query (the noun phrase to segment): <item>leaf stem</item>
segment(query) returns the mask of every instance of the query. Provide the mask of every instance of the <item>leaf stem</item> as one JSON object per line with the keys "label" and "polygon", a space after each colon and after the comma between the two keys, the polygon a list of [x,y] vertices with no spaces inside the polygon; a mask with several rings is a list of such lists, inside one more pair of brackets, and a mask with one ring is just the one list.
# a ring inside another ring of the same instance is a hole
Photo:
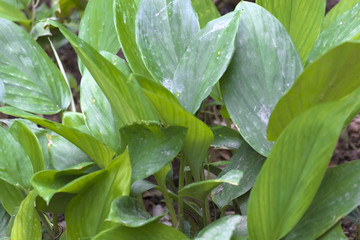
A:
{"label": "leaf stem", "polygon": [[52,216],[52,220],[53,228],[56,236],[57,235],[59,234],[58,219],[57,214],[55,213],[53,213]]}
{"label": "leaf stem", "polygon": [[[178,230],[182,232],[184,231],[184,213],[183,204],[184,204],[183,200],[183,196],[180,195],[182,194],[178,194]],[[183,188],[184,184],[184,178],[185,160],[183,154],[184,153],[181,153],[180,160],[179,179],[178,187],[178,191],[179,191]]]}
{"label": "leaf stem", "polygon": [[48,218],[44,215],[44,213],[38,211],[38,214],[41,220],[47,231],[52,239],[55,239],[56,236],[54,232],[50,222]]}

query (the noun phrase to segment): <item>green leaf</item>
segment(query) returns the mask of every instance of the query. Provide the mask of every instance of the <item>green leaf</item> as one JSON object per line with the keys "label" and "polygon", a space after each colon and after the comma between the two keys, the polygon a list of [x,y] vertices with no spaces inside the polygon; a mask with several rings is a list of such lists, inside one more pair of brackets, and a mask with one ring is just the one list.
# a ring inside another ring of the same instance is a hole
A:
{"label": "green leaf", "polygon": [[32,28],[30,32],[30,35],[36,40],[38,40],[39,37],[48,36],[48,37],[53,35],[52,34],[50,30],[49,24],[45,22],[41,21],[39,22],[37,22]]}
{"label": "green leaf", "polygon": [[217,187],[223,183],[228,183],[234,185],[238,185],[241,178],[242,178],[243,174],[241,171],[237,170],[231,170],[224,175],[223,176],[216,179],[207,180],[199,182],[189,184],[184,187],[179,191],[179,195],[183,197],[187,197],[195,199],[200,201],[203,202],[211,192],[213,189]]}
{"label": "green leaf", "polygon": [[189,240],[189,238],[181,232],[169,226],[155,222],[138,228],[131,228],[123,226],[118,226],[102,232],[91,240],[104,240],[102,239],[111,240],[125,239],[138,240],[144,240],[142,239],[151,240],[167,239],[176,240]]}
{"label": "green leaf", "polygon": [[1,126],[0,129],[0,178],[12,185],[20,185],[25,188],[30,188],[30,179],[33,174],[33,169],[31,161],[22,147],[12,136],[12,135],[5,130]]}
{"label": "green leaf", "polygon": [[[240,239],[246,240],[248,239],[247,222],[247,216],[242,215],[241,218],[240,222],[236,227],[236,228],[233,233],[231,240]],[[244,212],[241,213],[244,214]]]}
{"label": "green leaf", "polygon": [[358,72],[360,68],[360,61],[356,60],[360,54],[360,43],[352,42],[346,42],[334,48],[321,57],[308,67],[304,71],[296,80],[290,90],[280,99],[270,117],[267,132],[267,136],[269,140],[276,140],[282,131],[291,121],[295,116],[320,103],[327,102],[339,99],[350,93],[359,87],[360,79]]}
{"label": "green leaf", "polygon": [[33,122],[49,129],[57,133],[71,142],[79,148],[84,152],[101,167],[105,166],[111,162],[114,155],[114,152],[97,140],[89,135],[82,132],[76,129],[68,127],[64,125],[33,115],[11,107],[1,107],[0,112],[11,115],[24,118]]}
{"label": "green leaf", "polygon": [[137,205],[137,201],[134,197],[124,196],[113,201],[111,207],[109,216],[107,220],[110,221],[121,224],[128,227],[140,227],[142,226],[158,220],[164,216],[166,212],[158,216],[153,217],[147,212]]}
{"label": "green leaf", "polygon": [[214,134],[214,140],[211,145],[218,148],[238,149],[244,142],[244,141],[240,134],[235,130],[224,126],[218,125],[211,127],[211,128]]}
{"label": "green leaf", "polygon": [[7,214],[12,214],[14,209],[20,206],[20,205],[22,201],[25,197],[21,190],[1,179],[0,180],[0,201],[5,210],[9,213]]}
{"label": "green leaf", "polygon": [[243,143],[236,152],[234,156],[230,160],[231,163],[227,165],[220,174],[219,177],[234,169],[239,170],[243,172],[243,176],[240,181],[238,185],[233,185],[225,183],[213,191],[214,196],[213,200],[217,205],[220,209],[226,206],[233,200],[244,194],[251,189],[256,179],[266,158],[259,154],[254,150],[247,144]]}
{"label": "green leaf", "polygon": [[23,123],[19,121],[15,121],[11,126],[9,130],[9,132],[12,136],[21,146],[31,161],[34,173],[44,170],[45,166],[45,164],[41,147],[39,142],[35,134]]}
{"label": "green leaf", "polygon": [[360,204],[360,187],[358,174],[360,170],[360,160],[357,161],[346,163],[333,168],[328,169],[316,195],[307,211],[299,222],[285,238],[286,239],[315,239],[319,237],[323,234],[342,218],[348,214]]}
{"label": "green leaf", "polygon": [[143,192],[148,191],[148,190],[156,187],[157,185],[154,184],[146,180],[139,180],[139,181],[132,183],[130,191],[130,195],[134,197],[136,197],[143,193]]}
{"label": "green leaf", "polygon": [[220,17],[220,14],[212,0],[191,0],[192,6],[198,18],[199,24],[200,24],[200,28],[202,28],[210,21],[219,17]]}
{"label": "green leaf", "polygon": [[348,240],[347,236],[344,233],[342,229],[341,223],[339,223],[337,224],[327,232],[321,236],[318,240]]}
{"label": "green leaf", "polygon": [[164,128],[154,125],[147,126],[143,125],[133,125],[121,129],[121,134],[123,137],[123,144],[128,146],[132,169],[132,183],[145,178],[157,172],[161,169],[177,156],[181,149],[185,140],[186,134],[186,128],[174,126],[175,127]]}
{"label": "green leaf", "polygon": [[356,39],[359,40],[360,38],[358,35],[360,32],[360,18],[358,17],[360,10],[360,2],[353,7],[349,10],[345,12],[340,16],[333,21],[326,30],[322,31],[318,38],[307,59],[307,64],[311,64],[315,60],[328,51],[334,47],[352,39]]}
{"label": "green leaf", "polygon": [[34,207],[35,205],[35,199],[37,195],[37,191],[31,191],[29,194],[21,204],[18,212],[15,218],[14,224],[11,233],[11,240],[22,240],[26,239],[41,240],[42,238],[41,226],[40,219],[36,210]]}
{"label": "green leaf", "polygon": [[29,5],[30,1],[31,0],[14,0],[16,1],[12,0],[3,0],[3,2],[8,2],[6,3],[10,4],[15,7],[19,9],[23,9],[27,7]]}
{"label": "green leaf", "polygon": [[213,140],[213,136],[212,132],[208,126],[181,107],[181,106],[177,99],[164,87],[158,83],[141,76],[137,76],[138,81],[142,88],[142,90],[154,108],[160,118],[163,122],[172,126],[181,126],[187,128],[187,133],[183,147],[183,151],[185,159],[191,168],[192,174],[197,182],[200,180],[200,170],[203,162],[207,156],[209,146]]}
{"label": "green leaf", "polygon": [[82,114],[77,112],[64,112],[62,115],[62,124],[66,126],[79,129],[80,128],[85,125],[84,118]]}
{"label": "green leaf", "polygon": [[59,5],[58,13],[59,12],[61,16],[65,17],[69,17],[72,12],[73,9],[75,8],[79,10],[83,10],[85,7],[87,3],[87,1],[85,0],[58,0],[54,3]]}
{"label": "green leaf", "polygon": [[270,115],[276,104],[281,97],[291,86],[302,70],[302,65],[295,48],[288,34],[279,21],[268,12],[254,3],[243,2],[236,8],[241,12],[239,30],[236,41],[236,48],[234,56],[228,69],[220,82],[225,104],[233,122],[237,125],[239,131],[243,137],[256,151],[265,156],[269,154],[273,144],[266,139],[266,130]]}
{"label": "green leaf", "polygon": [[250,195],[248,211],[248,228],[251,239],[279,239],[286,235],[295,225],[301,218],[311,203],[319,187],[327,168],[328,163],[336,144],[341,131],[344,125],[348,119],[353,117],[360,111],[360,99],[359,90],[352,94],[337,101],[320,104],[312,108],[293,119],[289,125],[284,130],[276,142],[269,156],[265,162],[255,183]]}
{"label": "green leaf", "polygon": [[97,178],[96,182],[88,189],[82,192],[71,200],[65,213],[67,225],[67,235],[69,239],[93,238],[95,235],[108,228],[114,226],[114,223],[108,222],[105,221],[109,213],[112,201],[119,197],[129,195],[130,191],[131,175],[131,166],[128,152],[127,150],[116,158],[106,167],[105,172],[101,177]]}
{"label": "green leaf", "polygon": [[286,29],[294,43],[299,53],[302,62],[305,63],[306,58],[313,46],[321,29],[323,19],[325,14],[326,2],[325,0],[319,0],[315,1],[311,0],[294,0],[290,1],[276,0],[256,0],[256,3],[262,6],[278,19]]}
{"label": "green leaf", "polygon": [[10,216],[5,210],[1,204],[0,205],[0,239],[6,239],[10,237],[8,236],[7,235],[7,227],[10,220]]}
{"label": "green leaf", "polygon": [[27,19],[25,15],[21,10],[6,2],[0,0],[0,18],[4,18],[9,20],[12,21],[21,23],[25,25],[28,25],[30,22],[31,21]]}
{"label": "green leaf", "polygon": [[195,240],[230,240],[234,230],[240,222],[242,218],[241,216],[237,215],[231,215],[233,216],[229,216],[223,217],[214,222],[207,226],[199,232]]}
{"label": "green leaf", "polygon": [[75,194],[85,190],[87,187],[92,185],[97,179],[105,174],[104,170],[97,171],[88,175],[84,175],[84,172],[89,169],[92,165],[92,163],[83,163],[67,169],[61,171],[53,170],[48,170],[37,173],[31,178],[31,183],[38,193],[48,204],[53,196],[57,193],[70,193]]}
{"label": "green leaf", "polygon": [[135,73],[141,74],[145,76],[149,77],[151,76],[144,64],[141,55],[138,45],[136,44],[136,40],[135,25],[136,17],[140,0],[114,0],[115,25],[119,40],[121,44],[123,52],[130,66],[131,70]]}
{"label": "green leaf", "polygon": [[19,26],[7,20],[0,19],[0,45],[3,46],[0,50],[0,79],[5,83],[5,103],[21,109],[39,114],[54,114],[67,109],[70,102],[70,94],[69,89],[63,77],[58,69],[42,48],[35,42],[29,34]]}
{"label": "green leaf", "polygon": [[168,88],[170,87],[173,79],[174,73],[191,40],[200,29],[197,18],[189,0],[176,1],[172,0],[149,0],[140,2],[136,20],[136,42],[140,50],[142,58],[148,70],[154,78]]}
{"label": "green leaf", "polygon": [[337,18],[345,12],[350,9],[360,1],[356,0],[341,0],[326,14],[322,25],[322,31],[326,30],[330,25],[330,24],[334,22],[336,18]]}
{"label": "green leaf", "polygon": [[[119,131],[122,124],[120,120],[116,116],[109,102],[104,94],[101,90],[96,82],[91,75],[88,70],[85,70],[80,85],[80,100],[81,108],[83,112],[87,128],[89,129],[92,136],[101,141],[118,153],[121,145],[121,139]],[[101,52],[101,54],[110,61],[127,76],[131,74],[130,70],[124,60],[113,54],[105,52]]]}
{"label": "green leaf", "polygon": [[121,120],[123,124],[128,125],[135,123],[140,123],[144,121],[153,122],[158,120],[156,116],[155,116],[151,107],[146,100],[145,96],[141,92],[141,90],[135,79],[130,76],[129,78],[111,63],[102,56],[94,49],[60,24],[49,19],[50,24],[58,28],[69,41],[101,89],[109,101],[113,109],[116,114],[117,118]]}
{"label": "green leaf", "polygon": [[0,105],[3,105],[4,104],[5,92],[5,88],[4,84],[2,80],[0,80]]}
{"label": "green leaf", "polygon": [[[78,36],[99,52],[103,50],[115,54],[120,50],[120,44],[116,33],[114,19],[114,14],[113,10],[114,0],[104,0],[102,1],[89,1],[86,7],[80,23]],[[79,60],[79,68],[82,74],[84,71],[84,66]]]}

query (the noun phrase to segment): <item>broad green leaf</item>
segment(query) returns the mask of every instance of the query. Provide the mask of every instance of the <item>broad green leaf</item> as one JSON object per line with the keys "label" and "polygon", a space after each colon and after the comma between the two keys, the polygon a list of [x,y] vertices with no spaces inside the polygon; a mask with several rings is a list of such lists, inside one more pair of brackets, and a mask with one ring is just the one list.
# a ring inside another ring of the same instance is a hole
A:
{"label": "broad green leaf", "polygon": [[350,9],[360,1],[358,0],[341,0],[326,14],[322,25],[322,31],[326,30],[330,25],[330,24],[334,22],[336,18],[337,18],[345,12]]}
{"label": "broad green leaf", "polygon": [[321,236],[318,240],[348,240],[348,238],[344,233],[342,229],[341,223],[339,223],[337,224],[327,232]]}
{"label": "broad green leaf", "polygon": [[230,240],[234,230],[240,222],[242,218],[241,216],[237,215],[231,215],[233,216],[229,216],[223,217],[212,223],[200,231],[195,239],[196,240]]}
{"label": "broad green leaf", "polygon": [[27,7],[31,0],[1,0],[4,2],[8,2],[6,3],[10,4],[15,7],[19,9],[23,9]]}
{"label": "broad green leaf", "polygon": [[200,24],[200,28],[202,28],[210,21],[219,17],[220,17],[220,14],[212,0],[191,0],[192,6],[198,18],[199,24]]}
{"label": "broad green leaf", "polygon": [[1,179],[0,180],[0,201],[5,210],[9,213],[7,214],[12,214],[14,209],[20,206],[20,205],[22,201],[25,197],[21,190]]}
{"label": "broad green leaf", "polygon": [[360,170],[360,160],[357,160],[328,169],[320,186],[310,206],[300,221],[284,239],[315,239],[319,237],[332,227],[335,223],[348,214],[360,204],[360,187],[358,174]]}
{"label": "broad green leaf", "polygon": [[360,61],[357,61],[360,51],[360,43],[354,42],[346,42],[334,48],[321,57],[308,67],[304,71],[296,80],[290,90],[280,99],[270,117],[267,132],[267,136],[269,140],[276,140],[285,127],[289,124],[294,117],[314,106],[320,103],[327,102],[339,99],[347,95],[360,86],[360,75],[358,74],[360,67]]}
{"label": "broad green leaf", "polygon": [[35,134],[31,131],[29,127],[19,121],[15,121],[11,126],[9,130],[9,132],[12,136],[21,146],[31,161],[34,173],[41,171],[45,169],[45,164],[41,147],[39,142]]}
{"label": "broad green leaf", "polygon": [[[81,20],[79,28],[79,32],[78,36],[87,43],[91,46],[98,51],[106,51],[115,54],[120,50],[120,44],[116,33],[114,19],[114,14],[113,10],[114,0],[104,0],[100,1],[96,0],[91,0],[87,5]],[[82,73],[84,72],[84,67],[80,60],[79,62],[79,68]]]}
{"label": "broad green leaf", "polygon": [[1,204],[0,202],[0,239],[6,239],[10,237],[8,235],[7,237],[7,232],[6,232],[8,224],[10,220],[10,216],[5,210]]}
{"label": "broad green leaf", "polygon": [[322,55],[334,47],[352,39],[360,40],[360,38],[358,35],[360,32],[360,20],[359,16],[360,8],[360,2],[349,10],[345,12],[340,16],[333,21],[326,30],[322,31],[318,38],[307,59],[307,64],[311,64],[313,62]]}
{"label": "broad green leaf", "polygon": [[105,166],[111,162],[114,155],[113,151],[91,136],[80,131],[74,128],[71,128],[61,124],[33,115],[11,107],[1,107],[0,112],[11,115],[24,118],[33,122],[49,129],[57,133],[71,142],[79,148],[84,152],[101,167]]}
{"label": "broad green leaf", "polygon": [[236,226],[236,228],[233,233],[231,240],[235,240],[242,239],[247,240],[248,238],[247,221],[247,216],[242,212],[240,223]]}
{"label": "broad green leaf", "polygon": [[118,223],[128,227],[140,227],[142,226],[158,220],[164,216],[166,212],[158,216],[153,217],[139,206],[138,207],[137,201],[134,197],[124,196],[113,201],[111,207],[109,215],[107,221]]}
{"label": "broad green leaf", "polygon": [[183,151],[185,159],[191,168],[192,174],[197,182],[200,180],[200,169],[207,156],[209,146],[213,140],[213,135],[209,127],[184,109],[181,106],[177,99],[164,87],[158,83],[141,76],[137,76],[138,81],[142,88],[142,90],[156,111],[161,120],[165,123],[172,126],[181,126],[187,128],[187,133],[183,147]]}
{"label": "broad green leaf", "polygon": [[70,94],[69,89],[63,77],[58,69],[42,48],[35,42],[29,34],[19,26],[7,20],[0,19],[0,46],[2,46],[0,50],[0,79],[5,83],[5,103],[14,106],[23,110],[29,111],[40,114],[54,114],[64,110],[69,106],[70,100]]}
{"label": "broad green leaf", "polygon": [[115,25],[119,40],[121,44],[122,50],[127,60],[132,71],[139,74],[149,77],[151,76],[144,64],[141,55],[138,45],[136,43],[136,35],[135,31],[136,21],[136,17],[140,0],[114,0]]}
{"label": "broad green leaf", "polygon": [[84,118],[84,117],[81,113],[75,112],[64,112],[62,115],[62,124],[66,126],[76,128],[78,129],[85,125]]}
{"label": "broad green leaf", "polygon": [[102,56],[94,49],[60,24],[49,19],[50,24],[58,28],[69,41],[86,67],[94,78],[101,89],[109,101],[113,109],[116,114],[117,118],[121,120],[123,124],[129,125],[136,122],[139,123],[146,121],[153,122],[158,120],[154,114],[152,109],[145,97],[141,92],[140,86],[137,84],[136,80],[131,77],[129,78],[111,63]]}
{"label": "broad green leaf", "polygon": [[20,185],[25,188],[30,188],[30,179],[33,174],[33,169],[31,161],[22,147],[12,136],[11,134],[1,127],[0,128],[0,179],[1,179],[13,185]]}
{"label": "broad green leaf", "polygon": [[252,189],[249,201],[248,214],[248,227],[250,238],[255,239],[279,239],[286,235],[298,222],[304,214],[311,203],[318,189],[326,171],[328,163],[336,144],[341,131],[344,125],[349,118],[353,118],[360,110],[360,98],[359,91],[356,91],[352,94],[339,100],[317,105],[293,119],[281,134],[277,140],[269,156],[265,162],[255,183]]}
{"label": "broad green leaf", "polygon": [[53,170],[48,170],[37,173],[32,177],[31,182],[33,186],[37,191],[40,196],[49,204],[52,197],[57,193],[70,193],[75,194],[85,190],[89,186],[90,186],[99,178],[105,174],[103,169],[87,175],[86,176],[84,172],[92,166],[92,163],[84,163],[61,171]]}
{"label": "broad green leaf", "polygon": [[162,224],[156,222],[137,228],[131,228],[123,226],[118,226],[102,232],[91,240],[104,240],[102,239],[111,240],[125,239],[138,240],[157,240],[161,239],[182,240],[190,240],[186,235],[172,227]]}
{"label": "broad green leaf", "polygon": [[67,235],[69,239],[91,238],[102,231],[110,227],[114,226],[114,223],[104,221],[108,216],[112,202],[117,198],[129,195],[130,191],[131,177],[131,166],[128,151],[126,150],[123,154],[114,159],[106,168],[104,174],[96,180],[90,188],[82,192],[71,200],[65,213],[67,226]]}
{"label": "broad green leaf", "polygon": [[4,18],[9,20],[12,21],[21,23],[25,25],[28,25],[30,22],[31,21],[27,19],[25,15],[21,10],[10,4],[4,1],[2,1],[0,0],[0,18]]}
{"label": "broad green leaf", "polygon": [[294,43],[299,53],[302,62],[305,63],[306,58],[313,46],[320,32],[325,12],[326,4],[326,0],[293,0],[289,1],[279,0],[256,0],[256,3],[262,6],[278,19],[286,29]]}
{"label": "broad green leaf", "polygon": [[189,184],[184,187],[179,191],[179,195],[183,197],[187,197],[195,199],[200,201],[203,202],[211,192],[213,189],[217,187],[223,183],[228,183],[234,185],[238,185],[243,175],[242,171],[236,170],[231,170],[221,177],[217,178]]}
{"label": "broad green leaf", "polygon": [[36,40],[38,40],[39,37],[49,36],[53,35],[52,34],[50,30],[49,24],[45,22],[41,21],[39,22],[37,22],[32,28],[30,32],[30,35]]}
{"label": "broad green leaf", "polygon": [[219,176],[220,177],[230,171],[234,169],[239,170],[243,172],[243,176],[240,181],[238,185],[233,185],[225,183],[213,191],[214,196],[213,200],[219,208],[223,208],[227,205],[233,200],[244,194],[251,189],[256,179],[266,158],[259,154],[254,150],[247,144],[243,143],[236,152],[234,156],[230,160],[231,163],[226,166]]}
{"label": "broad green leaf", "polygon": [[183,145],[186,135],[186,129],[182,127],[176,127],[162,128],[161,126],[153,125],[148,126],[144,125],[133,125],[121,129],[121,134],[123,137],[123,144],[128,146],[132,169],[132,183],[145,178],[157,172],[177,156]]}
{"label": "broad green leaf", "polygon": [[41,240],[42,238],[41,225],[39,216],[35,208],[35,199],[37,195],[37,191],[31,191],[21,204],[18,212],[15,218],[14,224],[11,233],[11,240],[25,240],[23,239]]}
{"label": "broad green leaf", "polygon": [[360,225],[360,210],[359,205],[358,207],[354,209],[351,213],[346,216],[346,218],[350,220],[355,223]]}
{"label": "broad green leaf", "polygon": [[[109,102],[104,94],[101,90],[96,82],[91,75],[88,70],[85,70],[80,85],[80,98],[81,108],[83,112],[87,128],[89,129],[92,136],[101,141],[118,153],[119,151],[121,140],[119,130],[122,124],[116,116]],[[105,52],[100,52],[104,57],[110,61],[127,76],[131,74],[130,70],[124,60],[113,54]]]}
{"label": "broad green leaf", "polygon": [[288,34],[279,21],[263,8],[255,4],[246,2],[242,2],[237,8],[241,12],[239,29],[236,41],[236,48],[234,56],[228,69],[220,82],[225,104],[231,118],[236,125],[243,138],[257,151],[262,155],[267,156],[271,149],[273,144],[266,139],[266,130],[270,115],[276,104],[281,97],[291,86],[297,77],[302,71],[302,64],[295,48]]}
{"label": "broad green leaf", "polygon": [[56,3],[53,4],[58,4],[59,8],[58,11],[62,17],[69,17],[73,9],[83,10],[85,7],[87,3],[87,0],[52,0]]}
{"label": "broad green leaf", "polygon": [[136,197],[144,192],[148,190],[156,187],[156,185],[146,180],[139,180],[139,181],[132,183],[130,191],[130,195],[134,197]]}
{"label": "broad green leaf", "polygon": [[142,59],[152,76],[166,87],[170,89],[175,71],[191,40],[200,29],[197,18],[189,0],[176,1],[172,0],[149,0],[147,1],[140,1],[139,7],[136,19],[136,42],[140,50]]}
{"label": "broad green leaf", "polygon": [[244,142],[244,141],[239,133],[235,130],[224,126],[218,125],[211,128],[214,134],[214,140],[211,145],[215,147],[220,148],[238,149]]}

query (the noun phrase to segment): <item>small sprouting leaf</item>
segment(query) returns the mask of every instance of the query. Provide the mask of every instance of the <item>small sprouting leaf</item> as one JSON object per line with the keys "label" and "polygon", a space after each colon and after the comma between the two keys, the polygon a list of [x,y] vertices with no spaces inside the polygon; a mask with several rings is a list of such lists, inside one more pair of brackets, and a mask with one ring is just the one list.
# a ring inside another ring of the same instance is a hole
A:
{"label": "small sprouting leaf", "polygon": [[241,216],[237,215],[231,215],[233,216],[229,216],[223,217],[215,221],[200,231],[195,239],[196,240],[230,240],[235,229],[240,222],[242,218]]}
{"label": "small sprouting leaf", "polygon": [[164,216],[166,212],[160,215],[155,217],[151,217],[151,215],[140,207],[137,203],[137,199],[129,196],[123,196],[113,201],[111,207],[109,216],[106,221],[116,222],[114,223],[120,223],[125,226],[130,227],[140,227],[142,226],[158,220]]}
{"label": "small sprouting leaf", "polygon": [[70,94],[69,89],[62,75],[56,66],[41,47],[36,43],[28,33],[19,26],[7,20],[0,19],[0,52],[0,79],[4,82],[5,88],[5,103],[21,109],[39,114],[54,114],[67,109],[70,102]]}
{"label": "small sprouting leaf", "polygon": [[237,125],[239,131],[245,140],[257,151],[264,156],[268,155],[274,143],[268,141],[266,137],[266,130],[270,115],[276,104],[281,97],[291,86],[297,77],[302,71],[302,65],[296,49],[287,32],[278,20],[263,8],[255,4],[247,2],[242,2],[236,9],[241,12],[239,30],[236,41],[236,48],[234,56],[228,69],[220,82],[225,104],[233,122]]}
{"label": "small sprouting leaf", "polygon": [[211,0],[191,0],[192,6],[198,18],[199,24],[200,24],[200,28],[202,28],[210,21],[219,17],[220,17],[220,14],[213,1]]}

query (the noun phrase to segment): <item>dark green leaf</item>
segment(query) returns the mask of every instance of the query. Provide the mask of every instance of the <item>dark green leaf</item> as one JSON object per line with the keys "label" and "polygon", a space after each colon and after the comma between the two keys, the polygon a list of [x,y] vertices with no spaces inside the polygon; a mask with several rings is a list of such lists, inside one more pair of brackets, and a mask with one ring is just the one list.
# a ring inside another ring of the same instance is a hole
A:
{"label": "dark green leaf", "polygon": [[230,240],[234,230],[240,222],[242,218],[242,217],[238,215],[234,215],[232,216],[228,216],[221,218],[214,222],[209,225],[200,231],[195,239],[196,240]]}
{"label": "dark green leaf", "polygon": [[146,180],[139,180],[139,181],[132,183],[130,191],[130,195],[134,197],[136,197],[144,192],[148,190],[156,187],[156,185]]}
{"label": "dark green leaf", "polygon": [[0,79],[4,82],[6,91],[5,98],[5,103],[24,110],[40,114],[53,114],[67,109],[70,102],[70,94],[69,89],[63,77],[58,69],[42,48],[35,42],[29,34],[19,26],[7,20],[0,19],[0,45],[2,46],[0,50]]}
{"label": "dark green leaf", "polygon": [[240,145],[244,143],[244,141],[239,133],[235,130],[224,126],[218,125],[219,126],[214,126],[211,128],[214,134],[214,140],[212,144],[211,145],[215,147],[220,148],[239,149]]}
{"label": "dark green leaf", "polygon": [[341,223],[339,223],[337,224],[327,232],[321,236],[318,240],[348,240],[348,239],[347,235],[346,237],[342,229]]}
{"label": "dark green leaf", "polygon": [[358,160],[353,162],[342,164],[336,167],[328,169],[316,195],[307,211],[299,222],[286,237],[285,239],[315,239],[322,235],[338,221],[349,213],[360,204],[360,187],[358,174],[360,170],[360,160]]}
{"label": "dark green leaf", "polygon": [[10,220],[10,216],[5,210],[1,204],[0,205],[0,239],[6,239],[10,237],[8,236],[7,235],[6,230],[9,222]]}
{"label": "dark green leaf", "polygon": [[251,192],[249,203],[248,216],[248,227],[250,238],[257,239],[279,239],[286,235],[298,222],[304,214],[311,203],[318,189],[326,171],[328,163],[336,144],[341,131],[348,118],[354,117],[360,111],[360,98],[359,91],[356,91],[352,94],[339,100],[321,104],[314,107],[294,118],[291,122],[285,129],[275,143],[274,147],[263,166]]}
{"label": "dark green leaf", "polygon": [[155,217],[151,217],[151,215],[137,205],[137,199],[127,196],[123,196],[113,201],[111,207],[108,219],[106,220],[118,223],[120,223],[125,226],[130,227],[140,227],[142,226],[158,220],[164,216],[166,212],[160,215]]}
{"label": "dark green leaf", "polygon": [[232,119],[243,137],[256,151],[265,156],[269,154],[273,144],[266,139],[266,130],[270,115],[276,104],[281,97],[291,86],[298,75],[302,70],[302,64],[295,48],[287,32],[278,20],[268,12],[256,4],[246,2],[242,2],[237,8],[241,12],[239,30],[237,37],[235,54],[227,71],[224,75],[221,81],[222,92],[227,109]]}
{"label": "dark green leaf", "polygon": [[202,28],[210,21],[219,17],[220,17],[220,14],[212,0],[191,0],[192,6],[198,18],[199,24],[200,24],[200,28]]}

